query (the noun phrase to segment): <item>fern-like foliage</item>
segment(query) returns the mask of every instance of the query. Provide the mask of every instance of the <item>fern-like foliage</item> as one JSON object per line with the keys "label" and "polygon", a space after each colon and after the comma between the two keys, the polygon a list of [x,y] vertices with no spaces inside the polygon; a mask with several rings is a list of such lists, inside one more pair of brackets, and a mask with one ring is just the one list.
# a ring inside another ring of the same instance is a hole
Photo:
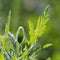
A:
{"label": "fern-like foliage", "polygon": [[[38,18],[36,28],[34,28],[34,25],[32,21],[28,20],[29,28],[29,38],[30,39],[26,38],[24,30],[25,29],[21,26],[19,27],[17,32],[15,37],[11,32],[9,32],[10,20],[11,16],[10,18],[11,15],[11,12],[9,12],[8,21],[5,27],[5,33],[2,37],[2,35],[0,35],[0,60],[37,60],[36,57],[35,58],[37,52],[41,50],[41,47],[39,43],[37,38],[42,36],[42,35],[44,32],[46,28],[46,24],[49,19],[48,8],[49,7],[47,7],[44,12],[42,16],[38,16],[40,17]],[[53,44],[47,44],[43,46],[43,49],[47,48]],[[23,38],[20,37],[20,35],[21,33]],[[51,58],[46,59],[48,60]]]}

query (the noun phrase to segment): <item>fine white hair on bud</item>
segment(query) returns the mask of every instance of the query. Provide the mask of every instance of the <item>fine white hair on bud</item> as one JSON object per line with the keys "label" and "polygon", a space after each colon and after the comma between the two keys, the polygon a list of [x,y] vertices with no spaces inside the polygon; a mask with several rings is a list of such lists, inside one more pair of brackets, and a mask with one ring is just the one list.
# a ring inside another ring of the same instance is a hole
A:
{"label": "fine white hair on bud", "polygon": [[16,36],[16,42],[17,40],[20,32],[22,29],[23,35],[23,40],[22,40],[23,42],[25,38],[25,34],[23,26],[20,26],[17,31]]}
{"label": "fine white hair on bud", "polygon": [[14,35],[10,32],[8,32],[8,35],[13,39],[14,39]]}

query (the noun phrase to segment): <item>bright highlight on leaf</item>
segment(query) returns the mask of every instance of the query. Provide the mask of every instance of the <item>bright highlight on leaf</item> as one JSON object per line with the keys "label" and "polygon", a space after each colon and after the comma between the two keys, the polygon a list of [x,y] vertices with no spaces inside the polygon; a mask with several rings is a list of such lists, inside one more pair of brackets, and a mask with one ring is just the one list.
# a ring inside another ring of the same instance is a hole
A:
{"label": "bright highlight on leaf", "polygon": [[0,60],[5,60],[5,59],[3,55],[4,54],[0,54]]}
{"label": "bright highlight on leaf", "polygon": [[45,44],[43,47],[43,48],[47,48],[53,45],[54,44]]}
{"label": "bright highlight on leaf", "polygon": [[28,54],[28,50],[26,50],[22,55],[22,60],[24,60],[24,59]]}
{"label": "bright highlight on leaf", "polygon": [[34,32],[34,28],[33,23],[29,20],[28,19],[29,27],[29,31],[30,37]]}
{"label": "bright highlight on leaf", "polygon": [[8,37],[8,35],[10,24],[11,15],[11,11],[9,11],[8,20],[8,21],[5,27],[5,36]]}
{"label": "bright highlight on leaf", "polygon": [[14,55],[13,57],[12,55],[12,60],[18,60],[18,58]]}
{"label": "bright highlight on leaf", "polygon": [[0,34],[0,41],[2,44],[3,49],[5,45],[3,44],[5,44],[5,40],[4,36],[1,36]]}

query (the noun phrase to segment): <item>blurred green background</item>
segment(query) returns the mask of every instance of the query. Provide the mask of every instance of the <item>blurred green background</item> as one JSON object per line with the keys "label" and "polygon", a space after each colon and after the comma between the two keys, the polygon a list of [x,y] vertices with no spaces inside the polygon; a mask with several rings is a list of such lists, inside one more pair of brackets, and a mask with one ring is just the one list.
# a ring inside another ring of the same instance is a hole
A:
{"label": "blurred green background", "polygon": [[53,43],[53,46],[48,48],[48,49],[43,50],[43,51],[38,54],[39,56],[36,58],[40,59],[41,57],[41,60],[45,60],[47,57],[51,57],[52,59],[53,60],[60,60],[60,0],[0,0],[0,34],[4,34],[5,30],[4,31],[5,27],[5,23],[6,24],[9,11],[10,9],[11,11],[11,20],[10,31],[14,34],[16,34],[17,30],[19,26],[23,26],[25,30],[27,36],[28,32],[28,21],[29,19],[32,20],[33,24],[34,22],[34,26],[36,26],[36,23],[39,16],[43,14],[43,12],[47,5],[51,6],[49,8],[50,21],[49,19],[49,22],[47,23],[47,27],[46,30],[44,34],[40,39],[39,37],[40,41],[39,39],[40,44],[45,45],[43,44],[49,43]]}

